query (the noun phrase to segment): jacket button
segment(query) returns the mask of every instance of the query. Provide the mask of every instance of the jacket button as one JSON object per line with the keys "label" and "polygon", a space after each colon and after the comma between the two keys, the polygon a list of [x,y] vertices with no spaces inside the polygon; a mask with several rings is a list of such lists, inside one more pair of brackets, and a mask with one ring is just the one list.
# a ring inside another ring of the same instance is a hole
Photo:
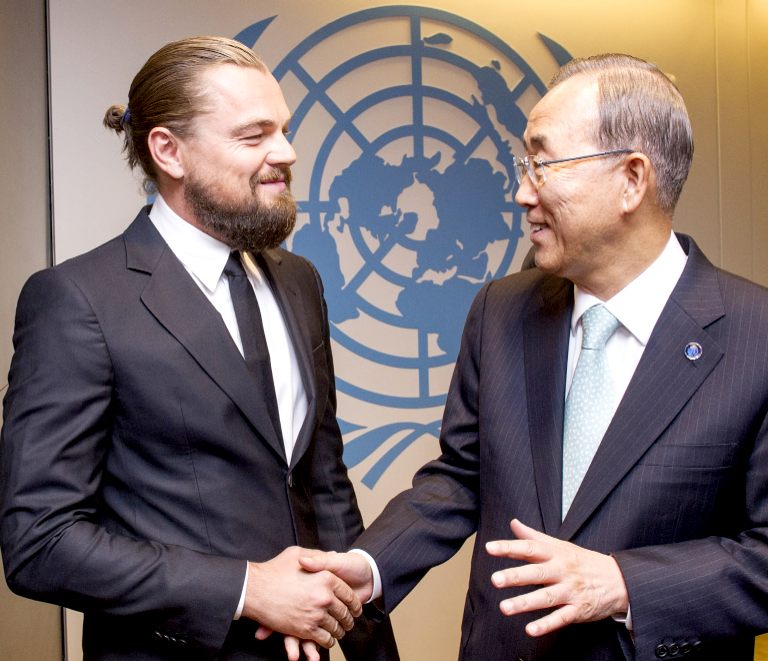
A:
{"label": "jacket button", "polygon": [[667,649],[666,645],[661,644],[656,647],[655,652],[656,657],[661,659],[667,657],[668,653],[668,649]]}
{"label": "jacket button", "polygon": [[289,488],[293,488],[294,482],[292,473],[289,473],[287,477],[287,481]]}
{"label": "jacket button", "polygon": [[680,645],[680,653],[683,655],[689,654],[692,650],[692,648],[689,642],[685,642]]}
{"label": "jacket button", "polygon": [[669,646],[668,650],[670,655],[672,656],[676,656],[680,651],[679,645],[675,643],[674,643]]}

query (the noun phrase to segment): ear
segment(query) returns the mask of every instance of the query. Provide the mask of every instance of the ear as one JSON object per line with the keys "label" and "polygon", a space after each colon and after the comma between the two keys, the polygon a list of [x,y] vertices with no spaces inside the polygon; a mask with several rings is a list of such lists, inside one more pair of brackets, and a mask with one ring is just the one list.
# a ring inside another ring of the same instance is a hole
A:
{"label": "ear", "polygon": [[182,147],[177,136],[165,127],[154,127],[150,132],[147,139],[150,153],[158,169],[173,179],[180,180],[184,175],[184,169],[181,154]]}
{"label": "ear", "polygon": [[639,152],[633,152],[626,159],[623,173],[625,177],[622,204],[623,212],[628,213],[635,212],[646,196],[655,180],[650,160],[646,155]]}

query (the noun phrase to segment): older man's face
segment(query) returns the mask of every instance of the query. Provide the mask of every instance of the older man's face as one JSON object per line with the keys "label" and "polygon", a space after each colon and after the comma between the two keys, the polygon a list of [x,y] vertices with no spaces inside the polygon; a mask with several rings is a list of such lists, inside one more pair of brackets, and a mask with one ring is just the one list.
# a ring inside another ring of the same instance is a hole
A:
{"label": "older man's face", "polygon": [[[622,184],[620,175],[622,158],[608,158],[578,160],[546,167],[546,180],[538,186],[526,176],[516,195],[516,202],[526,208],[536,264],[540,269],[569,279],[589,291],[594,291],[591,286],[607,262],[616,258],[615,250],[624,229],[621,222]],[[596,132],[598,123],[597,84],[592,77],[577,75],[565,81],[546,94],[531,112],[524,138],[526,150],[530,156],[550,160],[590,154],[603,150],[597,145]]]}

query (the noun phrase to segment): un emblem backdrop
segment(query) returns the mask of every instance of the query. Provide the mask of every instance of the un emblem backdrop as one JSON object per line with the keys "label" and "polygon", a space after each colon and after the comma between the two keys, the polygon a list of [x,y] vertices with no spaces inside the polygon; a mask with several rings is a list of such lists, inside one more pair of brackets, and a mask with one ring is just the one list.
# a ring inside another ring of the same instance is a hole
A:
{"label": "un emblem backdrop", "polygon": [[[345,439],[345,460],[366,489],[374,490],[389,470],[409,480],[414,467],[399,458],[416,444],[424,446],[415,455],[436,455],[441,413],[458,350],[464,318],[481,285],[516,268],[528,245],[523,236],[521,209],[514,203],[513,153],[520,153],[527,112],[545,91],[545,84],[523,57],[486,27],[448,11],[414,6],[386,6],[350,13],[299,39],[273,71],[294,111],[290,136],[299,156],[293,187],[300,211],[297,229],[289,242],[292,250],[311,259],[324,277],[340,398],[339,420]],[[259,52],[259,40],[276,17],[267,17],[243,29],[236,37]],[[543,35],[538,36],[558,64],[571,58],[563,47]]]}

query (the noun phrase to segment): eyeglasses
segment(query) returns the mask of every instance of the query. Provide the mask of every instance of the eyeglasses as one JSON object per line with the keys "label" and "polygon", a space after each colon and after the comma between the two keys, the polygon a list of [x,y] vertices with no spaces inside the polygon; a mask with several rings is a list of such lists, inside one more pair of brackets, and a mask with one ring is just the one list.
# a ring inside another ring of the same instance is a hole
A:
{"label": "eyeglasses", "polygon": [[625,148],[621,149],[616,149],[585,155],[559,159],[549,160],[542,160],[537,157],[524,156],[524,158],[514,157],[515,170],[515,174],[518,185],[521,185],[526,175],[530,177],[531,181],[538,187],[546,181],[545,168],[555,164],[579,160],[603,157],[611,155],[632,153],[635,150]]}

